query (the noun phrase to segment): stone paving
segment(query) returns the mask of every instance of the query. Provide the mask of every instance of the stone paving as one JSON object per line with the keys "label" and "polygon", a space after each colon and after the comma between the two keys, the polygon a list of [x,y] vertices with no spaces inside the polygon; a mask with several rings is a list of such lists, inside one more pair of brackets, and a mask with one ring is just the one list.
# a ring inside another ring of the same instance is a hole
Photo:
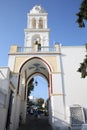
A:
{"label": "stone paving", "polygon": [[48,121],[48,117],[46,116],[42,116],[38,119],[35,119],[34,116],[30,115],[28,115],[27,119],[25,124],[20,126],[18,130],[52,130],[52,128],[49,123]]}

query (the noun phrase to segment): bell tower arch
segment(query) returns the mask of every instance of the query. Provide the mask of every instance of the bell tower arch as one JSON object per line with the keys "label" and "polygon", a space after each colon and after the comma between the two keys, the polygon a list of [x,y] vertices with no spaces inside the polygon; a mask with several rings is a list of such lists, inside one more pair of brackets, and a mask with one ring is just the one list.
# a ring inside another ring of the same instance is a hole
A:
{"label": "bell tower arch", "polygon": [[30,11],[27,15],[27,27],[28,28],[24,29],[25,36],[24,43],[24,47],[32,47],[35,42],[38,41],[41,46],[49,46],[49,35],[50,31],[48,27],[48,22],[47,24],[48,20],[47,17],[48,15],[44,9],[40,6],[36,6],[38,5],[34,6],[32,10],[30,10]]}

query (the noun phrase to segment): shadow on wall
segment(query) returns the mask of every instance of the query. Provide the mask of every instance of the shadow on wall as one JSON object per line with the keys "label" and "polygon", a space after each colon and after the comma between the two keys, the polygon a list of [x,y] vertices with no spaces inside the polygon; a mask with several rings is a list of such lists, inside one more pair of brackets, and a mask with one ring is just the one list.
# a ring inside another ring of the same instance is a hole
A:
{"label": "shadow on wall", "polygon": [[55,117],[51,117],[53,118],[52,123],[53,130],[70,130],[70,127],[68,123],[67,122]]}
{"label": "shadow on wall", "polygon": [[52,117],[52,124],[53,130],[73,130],[71,129],[81,130],[82,129],[82,125],[87,123],[87,108],[84,108],[80,106],[74,106],[69,108],[70,110],[70,114],[69,118],[70,122],[68,124],[67,118],[65,121],[56,117]]}

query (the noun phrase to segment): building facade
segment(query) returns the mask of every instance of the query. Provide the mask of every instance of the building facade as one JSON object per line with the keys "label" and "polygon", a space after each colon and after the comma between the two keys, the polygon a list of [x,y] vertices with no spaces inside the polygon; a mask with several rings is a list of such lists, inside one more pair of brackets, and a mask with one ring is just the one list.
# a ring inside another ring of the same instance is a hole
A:
{"label": "building facade", "polygon": [[[57,43],[52,47],[51,48],[49,43],[50,35],[50,30],[48,27],[48,21],[47,17],[48,15],[44,9],[40,6],[35,5],[30,11],[27,15],[27,28],[23,30],[25,34],[24,41],[24,47],[19,47],[16,45],[12,45],[10,48],[8,62],[8,66],[9,67],[5,68],[4,67],[0,68],[0,126],[1,126],[0,130],[5,130],[9,129],[11,130],[15,130],[19,127],[20,115],[21,113],[22,115],[22,123],[25,123],[26,119],[27,97],[28,84],[31,79],[35,76],[37,75],[41,76],[46,80],[48,84],[49,108],[49,121],[53,128],[54,129],[57,127],[66,127],[68,128],[71,124],[70,111],[72,106],[74,106],[74,108],[84,108],[86,114],[87,105],[86,100],[87,96],[86,91],[87,87],[86,86],[87,79],[81,79],[80,75],[77,71],[78,68],[80,63],[83,59],[85,54],[85,47],[81,46],[61,46],[61,45]],[[3,120],[2,121],[2,116],[4,112]],[[85,123],[85,118],[84,121]]]}

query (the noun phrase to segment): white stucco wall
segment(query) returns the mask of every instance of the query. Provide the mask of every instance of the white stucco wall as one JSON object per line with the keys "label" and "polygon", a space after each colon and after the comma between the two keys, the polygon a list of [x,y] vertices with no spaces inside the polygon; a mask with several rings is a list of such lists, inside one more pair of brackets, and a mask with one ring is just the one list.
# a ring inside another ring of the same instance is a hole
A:
{"label": "white stucco wall", "polygon": [[[62,91],[62,87],[61,74],[52,74],[52,82],[53,80],[52,85],[53,94],[62,94],[63,92]],[[57,79],[58,79],[58,80],[57,81]]]}
{"label": "white stucco wall", "polygon": [[5,128],[6,118],[6,114],[7,110],[4,108],[0,108],[0,130],[4,130]]}
{"label": "white stucco wall", "polygon": [[0,130],[4,130],[6,125],[7,114],[8,102],[8,98],[9,94],[8,96],[9,82],[9,72],[10,72],[8,68],[6,67],[0,67]]}
{"label": "white stucco wall", "polygon": [[14,69],[14,67],[15,63],[14,65],[15,61],[15,56],[13,55],[9,55],[8,62],[8,66],[12,72]]}
{"label": "white stucco wall", "polygon": [[[70,123],[70,118],[69,111],[70,113],[69,107],[74,105],[77,104],[81,106],[82,107],[86,108],[87,111],[87,100],[86,102],[87,96],[87,78],[83,79],[82,77],[81,79],[81,73],[77,72],[78,68],[80,67],[80,63],[82,63],[84,58],[85,58],[86,52],[86,50],[84,46],[62,46],[61,49],[60,64],[60,68],[62,73],[59,75],[54,74],[52,80],[53,78],[53,93],[59,93],[64,92],[64,98],[61,98],[61,96],[56,95],[52,97],[51,96],[52,104],[52,112],[53,110],[52,116],[53,114],[52,120],[53,126],[54,128],[59,127],[63,127],[67,126],[68,124],[66,123]],[[63,119],[62,117],[63,115]],[[64,117],[65,115],[65,119]],[[64,124],[65,126],[63,126]]]}
{"label": "white stucco wall", "polygon": [[[16,105],[15,106],[16,102],[16,92],[17,82],[18,76],[14,74],[13,76],[10,76],[10,69],[7,67],[0,67],[0,130],[5,130],[7,118],[7,114],[8,110],[9,100],[10,90],[12,90],[14,94],[13,102],[12,103],[12,107],[11,120],[10,120],[12,124],[10,125],[10,129],[13,130],[14,121],[15,115],[14,117],[15,113],[15,109]],[[14,86],[11,86],[13,85],[9,83],[12,82],[13,82]]]}
{"label": "white stucco wall", "polygon": [[10,70],[9,67],[0,67],[0,79],[8,79],[9,77]]}
{"label": "white stucco wall", "polygon": [[[18,129],[19,125],[19,121],[20,109],[20,100],[21,102],[20,96],[16,96],[16,98],[15,102],[16,100],[15,104],[16,106],[14,118],[14,130]],[[13,130],[13,129],[12,128],[12,130]]]}
{"label": "white stucco wall", "polygon": [[74,104],[78,104],[82,106],[87,108],[87,100],[86,102],[87,96],[87,78],[83,79],[82,77],[81,79],[81,73],[77,72],[78,68],[80,67],[80,63],[83,62],[83,58],[84,59],[86,54],[86,50],[85,47],[81,46],[65,46],[67,47],[62,47],[62,59],[64,78],[64,83],[66,98],[66,107],[68,107]]}

